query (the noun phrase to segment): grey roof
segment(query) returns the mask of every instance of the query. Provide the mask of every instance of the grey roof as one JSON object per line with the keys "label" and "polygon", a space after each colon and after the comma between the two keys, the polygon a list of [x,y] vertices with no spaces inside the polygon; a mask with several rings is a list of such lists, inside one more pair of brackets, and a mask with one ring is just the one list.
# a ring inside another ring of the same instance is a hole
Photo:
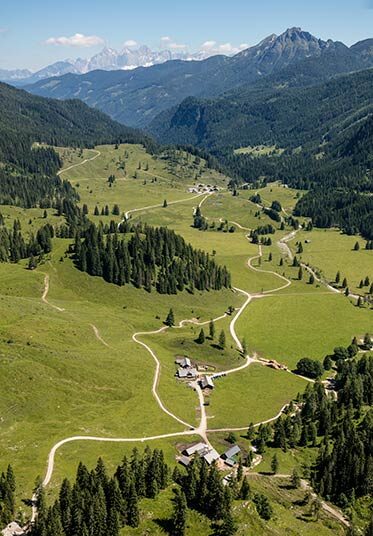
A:
{"label": "grey roof", "polygon": [[206,376],[202,376],[201,381],[201,386],[203,389],[207,387],[214,388],[214,383],[211,377],[204,375]]}
{"label": "grey roof", "polygon": [[15,522],[11,522],[6,528],[1,531],[3,532],[1,532],[3,536],[15,536],[22,535],[24,534],[24,530]]}
{"label": "grey roof", "polygon": [[203,457],[209,465],[219,458],[220,456],[218,452],[214,449],[213,449],[203,456]]}
{"label": "grey roof", "polygon": [[233,458],[233,456],[237,455],[241,450],[239,446],[237,445],[236,445],[232,447],[224,453],[224,457],[227,459]]}
{"label": "grey roof", "polygon": [[197,452],[202,452],[207,449],[208,449],[208,446],[204,443],[200,442],[186,449],[185,450],[185,451],[188,456],[195,454]]}
{"label": "grey roof", "polygon": [[225,462],[225,464],[231,467],[234,467],[232,466],[236,465],[236,461],[232,459],[226,459]]}
{"label": "grey roof", "polygon": [[177,372],[178,377],[181,378],[195,378],[197,375],[197,370],[194,368],[179,368]]}
{"label": "grey roof", "polygon": [[179,459],[179,463],[185,466],[188,466],[190,464],[191,460],[189,457],[185,456],[181,456]]}

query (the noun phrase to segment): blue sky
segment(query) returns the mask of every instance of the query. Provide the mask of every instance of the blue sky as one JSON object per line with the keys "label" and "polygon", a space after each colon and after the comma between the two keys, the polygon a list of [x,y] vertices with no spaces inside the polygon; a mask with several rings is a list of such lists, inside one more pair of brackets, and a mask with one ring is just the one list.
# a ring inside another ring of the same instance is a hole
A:
{"label": "blue sky", "polygon": [[373,0],[197,0],[60,0],[19,0],[15,2],[2,2],[0,14],[0,68],[27,68],[36,69],[58,60],[70,57],[88,57],[99,51],[104,44],[118,49],[127,41],[133,40],[154,47],[160,47],[162,37],[170,37],[168,43],[175,47],[186,44],[190,50],[199,49],[203,43],[213,41],[217,43],[216,47],[229,43],[233,49],[242,44],[252,45],[271,33],[280,33],[290,26],[299,26],[324,39],[329,38],[351,44],[361,39],[373,36]]}

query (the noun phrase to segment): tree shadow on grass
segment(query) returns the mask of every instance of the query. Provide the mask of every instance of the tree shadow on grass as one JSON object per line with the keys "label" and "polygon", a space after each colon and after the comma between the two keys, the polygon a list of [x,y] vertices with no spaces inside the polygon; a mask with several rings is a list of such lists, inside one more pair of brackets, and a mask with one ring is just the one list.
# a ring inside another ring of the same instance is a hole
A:
{"label": "tree shadow on grass", "polygon": [[160,519],[158,518],[153,520],[160,528],[168,534],[172,534],[172,521],[169,519]]}

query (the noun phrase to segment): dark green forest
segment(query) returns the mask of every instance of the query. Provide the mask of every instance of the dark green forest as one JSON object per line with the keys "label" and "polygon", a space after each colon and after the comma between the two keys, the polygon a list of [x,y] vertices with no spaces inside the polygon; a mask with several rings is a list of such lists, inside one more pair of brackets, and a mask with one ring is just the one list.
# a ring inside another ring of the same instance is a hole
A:
{"label": "dark green forest", "polygon": [[162,294],[175,294],[186,289],[190,292],[196,290],[218,290],[231,287],[231,278],[227,268],[218,266],[210,255],[200,250],[196,250],[181,237],[174,232],[163,227],[157,228],[142,224],[132,225],[125,221],[118,226],[113,222],[107,226],[90,224],[88,228],[83,234],[83,242],[79,232],[75,240],[75,251],[76,263],[79,269],[93,276],[100,276],[110,283],[114,283],[120,286],[131,283],[138,288],[143,288],[150,292],[155,289]]}

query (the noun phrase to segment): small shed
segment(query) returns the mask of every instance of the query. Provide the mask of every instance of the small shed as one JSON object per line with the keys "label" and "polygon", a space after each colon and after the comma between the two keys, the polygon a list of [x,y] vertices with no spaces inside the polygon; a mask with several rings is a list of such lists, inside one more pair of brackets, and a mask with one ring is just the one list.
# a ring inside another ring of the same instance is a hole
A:
{"label": "small shed", "polygon": [[234,445],[223,454],[222,457],[227,460],[231,459],[238,454],[239,454],[241,450],[239,446],[238,445]]}
{"label": "small shed", "polygon": [[234,467],[236,465],[236,461],[233,459],[226,459],[224,463],[230,467]]}
{"label": "small shed", "polygon": [[3,532],[1,532],[3,536],[20,536],[25,534],[24,530],[15,522],[11,522],[6,528],[1,531]]}
{"label": "small shed", "polygon": [[211,377],[205,375],[201,377],[201,379],[200,384],[202,389],[214,389],[214,383]]}

